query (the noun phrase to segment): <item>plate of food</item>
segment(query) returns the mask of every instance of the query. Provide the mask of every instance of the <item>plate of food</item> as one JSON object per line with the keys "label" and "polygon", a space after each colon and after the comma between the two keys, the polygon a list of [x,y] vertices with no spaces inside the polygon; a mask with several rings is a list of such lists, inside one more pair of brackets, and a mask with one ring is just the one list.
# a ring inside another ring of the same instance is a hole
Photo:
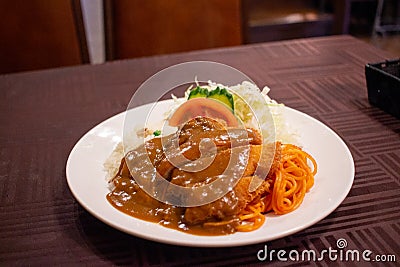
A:
{"label": "plate of food", "polygon": [[[290,235],[313,225],[334,211],[346,197],[351,188],[354,177],[354,164],[352,156],[344,141],[330,128],[308,115],[272,100],[267,96],[268,90],[262,90],[275,125],[274,143],[265,144],[261,129],[255,129],[244,123],[246,149],[241,142],[228,141],[238,132],[235,117],[242,122],[247,120],[248,111],[235,96],[234,92],[259,89],[254,85],[245,82],[230,89],[213,84],[203,87],[190,88],[185,96],[139,106],[105,120],[86,133],[76,144],[69,155],[66,168],[67,181],[72,194],[81,205],[96,218],[117,229],[138,237],[168,244],[203,247],[225,247],[246,245],[269,241]],[[131,126],[141,130],[136,132],[145,142],[127,149],[124,126],[129,116],[131,124],[148,116],[149,110],[153,112],[153,125],[160,125],[167,120],[177,131],[165,133],[159,128],[143,129],[141,125]],[[211,191],[189,195],[190,203],[173,202],[179,194],[173,188],[198,189],[235,175],[239,177],[223,193],[206,202],[200,195],[212,196]],[[196,172],[184,169],[201,156],[200,142],[202,138],[212,141],[216,148],[212,159],[207,166]],[[240,171],[225,175],[224,170],[228,164],[227,155],[239,150],[247,156],[244,164],[235,164]],[[167,151],[169,146],[162,146],[161,140],[171,140],[176,136],[178,145],[187,161],[176,163],[172,159],[178,158]],[[167,187],[153,194],[152,187],[146,189],[147,184],[155,184],[155,174],[162,182],[167,180]],[[257,186],[250,191],[251,183],[257,179]],[[267,169],[259,162],[269,161]],[[260,175],[258,169],[267,171]],[[165,196],[173,197],[166,202]],[[196,113],[202,105],[201,114]],[[151,172],[144,165],[152,167]]]}

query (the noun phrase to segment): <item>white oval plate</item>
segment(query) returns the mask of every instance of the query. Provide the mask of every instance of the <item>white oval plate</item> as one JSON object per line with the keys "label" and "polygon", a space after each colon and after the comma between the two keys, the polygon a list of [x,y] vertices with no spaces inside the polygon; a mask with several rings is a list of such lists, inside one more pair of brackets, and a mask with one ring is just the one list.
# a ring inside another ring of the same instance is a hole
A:
{"label": "white oval plate", "polygon": [[[291,213],[277,216],[268,214],[265,223],[260,229],[250,232],[241,232],[230,235],[220,236],[197,236],[164,227],[160,225],[131,217],[113,208],[106,199],[106,195],[109,191],[105,177],[106,173],[103,167],[105,161],[122,137],[125,112],[121,113],[106,120],[95,127],[87,133],[76,143],[69,156],[66,167],[67,182],[73,195],[84,208],[100,220],[117,229],[132,235],[146,239],[164,243],[187,246],[206,247],[224,247],[254,244],[284,237],[309,227],[324,218],[337,208],[347,195],[352,185],[354,177],[354,164],[352,156],[346,145],[338,135],[325,125],[317,120],[305,114],[285,106],[284,113],[286,121],[292,128],[297,130],[302,147],[316,159],[318,166],[318,172],[315,178],[315,183],[299,208]],[[146,116],[150,104],[132,109],[139,116]],[[157,108],[166,111],[171,103],[170,101],[162,101]]]}

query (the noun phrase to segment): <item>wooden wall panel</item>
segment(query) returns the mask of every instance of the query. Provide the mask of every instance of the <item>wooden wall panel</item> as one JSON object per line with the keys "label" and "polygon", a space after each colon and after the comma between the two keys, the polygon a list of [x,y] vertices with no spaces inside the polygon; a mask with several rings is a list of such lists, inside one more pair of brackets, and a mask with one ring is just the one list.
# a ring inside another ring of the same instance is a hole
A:
{"label": "wooden wall panel", "polygon": [[106,0],[105,7],[107,46],[107,60],[136,57],[217,47],[237,45],[242,44],[240,0],[198,0],[194,1],[176,0],[150,0],[146,1],[134,0],[120,0],[116,1]]}

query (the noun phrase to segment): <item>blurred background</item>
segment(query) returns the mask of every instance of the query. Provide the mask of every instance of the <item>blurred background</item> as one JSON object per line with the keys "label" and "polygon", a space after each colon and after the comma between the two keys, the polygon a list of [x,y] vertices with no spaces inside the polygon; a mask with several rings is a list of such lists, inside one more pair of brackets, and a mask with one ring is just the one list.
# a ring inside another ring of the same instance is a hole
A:
{"label": "blurred background", "polygon": [[144,0],[0,0],[0,74],[83,64],[98,64],[113,60],[165,54],[210,48],[225,47],[263,42],[342,34],[349,34],[391,53],[396,57],[400,57],[400,0],[301,0],[279,1],[257,0]]}

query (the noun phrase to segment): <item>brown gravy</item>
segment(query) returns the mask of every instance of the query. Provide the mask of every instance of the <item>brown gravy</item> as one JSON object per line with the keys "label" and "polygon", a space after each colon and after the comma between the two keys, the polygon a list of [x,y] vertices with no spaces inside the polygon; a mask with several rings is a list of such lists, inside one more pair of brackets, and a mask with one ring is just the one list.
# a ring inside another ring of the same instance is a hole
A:
{"label": "brown gravy", "polygon": [[107,194],[107,199],[115,208],[124,213],[139,219],[159,224],[165,227],[192,234],[199,235],[223,235],[230,234],[235,232],[235,227],[238,223],[238,220],[233,217],[228,220],[229,222],[218,227],[214,225],[207,227],[207,224],[195,224],[191,225],[184,222],[183,218],[185,208],[171,206],[160,202],[154,199],[141,189],[137,190],[138,185],[130,179],[125,177],[120,177],[114,180],[115,187],[113,191]]}
{"label": "brown gravy", "polygon": [[[112,191],[107,194],[107,199],[112,206],[124,213],[139,219],[160,224],[160,225],[180,231],[197,235],[224,235],[234,233],[240,223],[237,214],[242,209],[247,201],[251,200],[247,192],[247,179],[240,178],[246,188],[246,191],[234,188],[223,197],[215,202],[202,206],[190,208],[177,207],[163,203],[150,196],[140,188],[131,175],[126,163],[128,159],[124,158],[121,163],[119,172],[112,181],[114,187]],[[195,173],[184,172],[172,165],[166,158],[159,138],[154,138],[146,142],[144,152],[136,153],[136,158],[131,162],[139,174],[141,170],[141,157],[149,157],[153,165],[162,176],[170,182],[185,187],[206,182],[222,173],[229,160],[229,150],[233,148],[224,128],[214,121],[196,118],[181,129],[179,137],[179,147],[185,149],[184,155],[191,160],[199,158],[199,144],[202,138],[211,138],[217,146],[218,153],[213,163],[202,171]],[[257,132],[247,128],[247,139],[240,140],[239,134],[236,140],[239,145],[246,142],[255,145],[261,145],[261,138]]]}

